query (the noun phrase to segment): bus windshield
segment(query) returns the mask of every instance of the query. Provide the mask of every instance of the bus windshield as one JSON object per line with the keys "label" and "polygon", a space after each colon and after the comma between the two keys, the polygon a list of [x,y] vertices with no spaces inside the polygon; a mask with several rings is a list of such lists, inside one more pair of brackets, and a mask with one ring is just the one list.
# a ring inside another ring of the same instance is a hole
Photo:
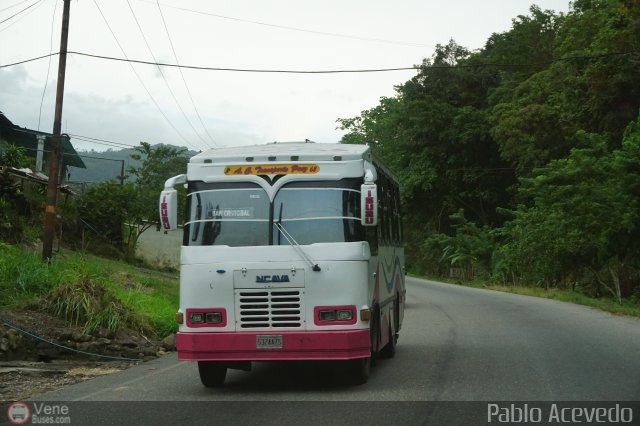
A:
{"label": "bus windshield", "polygon": [[235,185],[207,184],[200,182],[194,182],[187,198],[187,221],[185,225],[183,241],[183,245],[217,245],[240,246],[260,246],[269,244],[269,226],[270,210],[269,199],[265,191],[257,185]]}
{"label": "bus windshield", "polygon": [[274,201],[274,245],[286,245],[292,243],[280,231],[276,224],[280,224],[297,244],[310,244],[318,242],[345,242],[362,240],[362,228],[360,224],[360,193],[359,188],[338,187],[335,182],[329,187],[325,182],[321,185],[310,183],[297,183],[284,186],[277,194]]}
{"label": "bus windshield", "polygon": [[[307,244],[323,242],[343,242],[360,241],[364,239],[364,229],[360,223],[360,200],[359,179],[345,179],[337,182],[293,182],[285,185],[278,191],[272,203],[263,188],[253,184],[240,184],[191,182],[187,202],[187,219],[183,241],[184,245],[209,245],[248,246]],[[285,228],[283,233],[278,227]]]}

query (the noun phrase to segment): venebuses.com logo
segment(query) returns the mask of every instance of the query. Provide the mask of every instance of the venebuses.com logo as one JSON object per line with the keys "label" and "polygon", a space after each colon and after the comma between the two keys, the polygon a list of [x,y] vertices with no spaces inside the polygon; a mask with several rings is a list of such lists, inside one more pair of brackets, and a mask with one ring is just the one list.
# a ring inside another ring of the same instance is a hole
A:
{"label": "venebuses.com logo", "polygon": [[31,417],[31,413],[28,405],[22,402],[14,402],[7,407],[7,417],[10,423],[19,425],[27,423]]}
{"label": "venebuses.com logo", "polygon": [[16,425],[31,424],[71,424],[71,419],[69,415],[70,411],[68,406],[64,404],[36,403],[31,407],[26,403],[17,401],[8,405],[6,413],[8,421],[12,424]]}

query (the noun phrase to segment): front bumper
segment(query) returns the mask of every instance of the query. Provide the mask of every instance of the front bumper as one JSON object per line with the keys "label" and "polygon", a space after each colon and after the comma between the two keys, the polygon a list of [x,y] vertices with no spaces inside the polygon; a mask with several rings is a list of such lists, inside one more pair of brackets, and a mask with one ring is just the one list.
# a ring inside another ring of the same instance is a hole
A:
{"label": "front bumper", "polygon": [[[287,332],[268,332],[216,333],[204,332],[198,333],[178,332],[176,336],[176,344],[179,360],[202,361],[209,360],[232,361],[310,360],[344,360],[370,357],[370,341],[368,328],[361,330],[327,331]],[[277,335],[282,336],[282,349],[256,349],[256,336]]]}

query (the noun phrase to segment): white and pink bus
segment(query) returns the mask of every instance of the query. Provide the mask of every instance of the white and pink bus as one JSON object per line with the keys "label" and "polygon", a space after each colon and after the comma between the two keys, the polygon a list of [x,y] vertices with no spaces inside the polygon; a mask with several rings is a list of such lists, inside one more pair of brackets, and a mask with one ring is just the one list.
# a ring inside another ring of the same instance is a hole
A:
{"label": "white and pink bus", "polygon": [[180,304],[177,316],[179,327],[176,342],[179,360],[197,361],[202,383],[208,388],[223,385],[228,368],[249,370],[253,361],[332,360],[346,362],[356,384],[368,381],[372,357],[394,355],[405,307],[404,256],[398,182],[372,154],[367,145],[303,143],[280,143],[208,150],[191,158],[186,174],[168,179],[160,198],[160,219],[164,230],[177,229],[177,192],[173,187],[181,183],[188,189],[180,265]]}

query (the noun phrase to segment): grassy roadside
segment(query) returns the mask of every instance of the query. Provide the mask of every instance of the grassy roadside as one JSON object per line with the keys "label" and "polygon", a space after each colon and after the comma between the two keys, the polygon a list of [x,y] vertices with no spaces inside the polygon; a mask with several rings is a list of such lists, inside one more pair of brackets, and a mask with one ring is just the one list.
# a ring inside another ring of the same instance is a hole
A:
{"label": "grassy roadside", "polygon": [[640,304],[634,302],[629,300],[622,300],[621,304],[612,298],[608,297],[594,298],[575,291],[552,288],[547,290],[543,288],[537,287],[517,286],[509,285],[509,286],[480,281],[468,282],[438,277],[428,277],[410,274],[408,275],[412,277],[477,288],[488,289],[498,291],[530,296],[550,299],[587,306],[614,314],[631,316],[640,318]]}
{"label": "grassy roadside", "polygon": [[42,262],[40,254],[21,247],[0,243],[0,310],[17,310],[28,307],[47,311],[90,330],[99,327],[115,329],[121,326],[153,332],[162,338],[176,330],[175,315],[178,305],[178,275],[140,268],[121,262],[74,252],[57,253],[50,265]]}

